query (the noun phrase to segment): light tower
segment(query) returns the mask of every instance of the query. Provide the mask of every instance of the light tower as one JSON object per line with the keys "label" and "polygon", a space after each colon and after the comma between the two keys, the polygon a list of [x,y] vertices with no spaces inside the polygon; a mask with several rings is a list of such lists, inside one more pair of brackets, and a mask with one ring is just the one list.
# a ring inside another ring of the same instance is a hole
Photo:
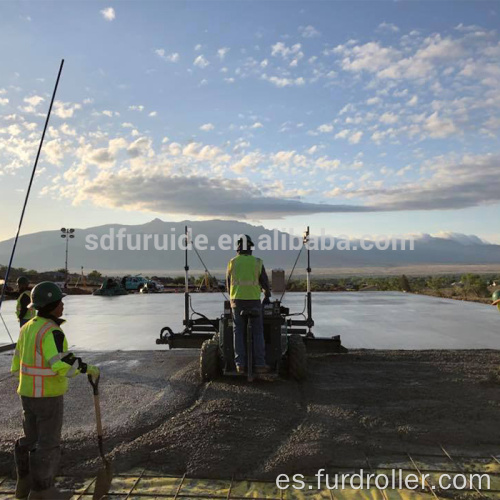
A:
{"label": "light tower", "polygon": [[74,232],[75,234],[75,230],[72,228],[61,228],[61,238],[65,238],[66,240],[66,245],[65,272],[65,277],[64,288],[67,288],[68,280],[68,247],[69,239],[75,237]]}

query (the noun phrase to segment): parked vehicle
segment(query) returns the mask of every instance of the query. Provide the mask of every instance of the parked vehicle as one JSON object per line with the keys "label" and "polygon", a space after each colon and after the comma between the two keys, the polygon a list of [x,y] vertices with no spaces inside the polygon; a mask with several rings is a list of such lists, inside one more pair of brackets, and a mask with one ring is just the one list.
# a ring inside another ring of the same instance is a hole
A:
{"label": "parked vehicle", "polygon": [[148,281],[147,279],[141,276],[126,276],[122,278],[121,283],[122,287],[129,291],[139,291]]}

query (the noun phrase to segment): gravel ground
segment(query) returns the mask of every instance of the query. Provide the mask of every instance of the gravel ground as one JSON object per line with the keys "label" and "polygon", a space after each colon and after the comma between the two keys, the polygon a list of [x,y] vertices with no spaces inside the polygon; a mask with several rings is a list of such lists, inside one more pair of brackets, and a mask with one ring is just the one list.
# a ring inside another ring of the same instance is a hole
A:
{"label": "gravel ground", "polygon": [[[308,380],[301,384],[288,380],[246,382],[240,379],[223,379],[203,385],[198,377],[198,351],[149,351],[84,353],[84,358],[102,367],[102,409],[105,431],[105,448],[113,459],[117,472],[146,464],[169,473],[203,477],[230,477],[275,478],[278,473],[315,473],[318,468],[362,464],[368,454],[373,466],[393,452],[437,453],[439,443],[452,453],[463,455],[483,455],[498,454],[500,439],[498,432],[500,417],[500,378],[494,375],[500,364],[500,351],[379,351],[357,350],[344,355],[322,355],[309,358]],[[84,376],[73,379],[65,402],[64,453],[62,472],[72,474],[93,472],[97,466],[91,389]],[[6,379],[11,356],[3,353],[0,357],[0,474],[10,473],[12,465],[12,443],[21,429],[20,404],[15,393],[15,379]]]}

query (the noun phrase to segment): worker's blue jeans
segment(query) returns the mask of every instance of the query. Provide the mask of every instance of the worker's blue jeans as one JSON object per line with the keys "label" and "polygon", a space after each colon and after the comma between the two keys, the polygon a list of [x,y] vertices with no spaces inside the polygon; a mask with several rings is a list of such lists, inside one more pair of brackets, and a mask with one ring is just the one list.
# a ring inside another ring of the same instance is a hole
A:
{"label": "worker's blue jeans", "polygon": [[[241,312],[246,308],[240,306],[232,307],[232,312],[234,324],[234,340],[235,362],[236,366],[246,367],[247,363],[245,335],[246,324],[247,320],[241,316]],[[263,326],[262,308],[259,307],[254,309],[259,311],[259,316],[255,317],[251,317],[248,319],[251,323],[251,329],[253,333],[253,357],[254,365],[258,367],[266,366],[265,357],[265,344]]]}

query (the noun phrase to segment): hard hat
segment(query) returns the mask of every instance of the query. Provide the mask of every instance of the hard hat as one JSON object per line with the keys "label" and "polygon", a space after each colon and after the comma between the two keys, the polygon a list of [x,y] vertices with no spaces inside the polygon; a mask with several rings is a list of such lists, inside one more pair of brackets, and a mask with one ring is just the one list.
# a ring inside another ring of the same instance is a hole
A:
{"label": "hard hat", "polygon": [[62,299],[65,295],[57,284],[50,282],[46,281],[38,284],[34,287],[31,293],[31,298],[32,302],[29,306],[30,308],[34,308],[38,310],[43,308],[48,305],[56,302]]}
{"label": "hard hat", "polygon": [[17,279],[17,285],[20,286],[28,286],[29,284],[29,280],[26,276],[22,276]]}
{"label": "hard hat", "polygon": [[495,301],[500,299],[500,289],[494,291],[492,297],[492,301]]}
{"label": "hard hat", "polygon": [[250,236],[248,235],[244,235],[238,239],[237,244],[237,248],[240,249],[250,249],[254,247],[255,246]]}

